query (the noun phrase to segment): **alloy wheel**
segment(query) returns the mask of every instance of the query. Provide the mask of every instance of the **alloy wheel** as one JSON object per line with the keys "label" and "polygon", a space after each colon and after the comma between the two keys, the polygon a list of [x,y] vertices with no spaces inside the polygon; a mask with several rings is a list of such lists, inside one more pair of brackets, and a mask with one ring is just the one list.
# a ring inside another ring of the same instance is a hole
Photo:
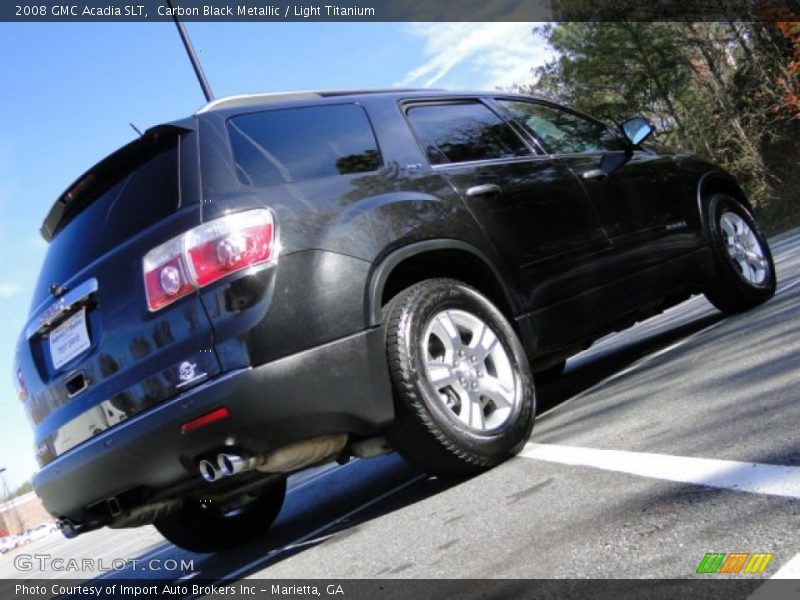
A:
{"label": "alloy wheel", "polygon": [[769,263],[766,258],[764,251],[755,233],[748,223],[738,214],[727,209],[720,215],[720,227],[723,233],[726,250],[733,263],[738,267],[738,272],[745,281],[753,285],[763,285],[769,276]]}
{"label": "alloy wheel", "polygon": [[449,309],[436,313],[426,327],[422,340],[425,376],[443,405],[466,426],[477,432],[491,431],[503,425],[514,412],[519,396],[516,392],[517,379],[508,353],[490,326],[474,314],[458,309]]}

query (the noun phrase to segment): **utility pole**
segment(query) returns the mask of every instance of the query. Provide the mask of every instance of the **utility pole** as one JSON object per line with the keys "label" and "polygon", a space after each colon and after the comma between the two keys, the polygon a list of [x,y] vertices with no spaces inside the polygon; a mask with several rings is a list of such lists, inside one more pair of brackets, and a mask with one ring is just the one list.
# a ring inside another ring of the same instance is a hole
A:
{"label": "utility pole", "polygon": [[182,41],[205,97],[208,102],[212,101],[214,97],[201,65],[183,24],[176,14],[175,8],[172,0],[165,0],[171,11],[172,17],[175,23]]}

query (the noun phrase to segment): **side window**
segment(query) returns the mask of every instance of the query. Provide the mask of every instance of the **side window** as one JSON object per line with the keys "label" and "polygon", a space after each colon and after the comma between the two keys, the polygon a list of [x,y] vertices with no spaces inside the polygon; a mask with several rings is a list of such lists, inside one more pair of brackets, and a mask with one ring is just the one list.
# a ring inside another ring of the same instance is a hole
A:
{"label": "side window", "polygon": [[548,152],[555,154],[590,153],[623,150],[623,143],[605,125],[548,105],[531,102],[499,99],[498,102],[507,110],[514,121],[527,130],[539,140]]}
{"label": "side window", "polygon": [[420,105],[413,106],[407,110],[407,116],[412,128],[422,143],[429,159],[432,164],[439,164],[529,156],[531,153],[520,137],[499,117],[486,106],[478,102]]}
{"label": "side window", "polygon": [[238,175],[241,181],[247,185],[259,187],[332,176],[374,171],[380,167],[380,157],[375,137],[365,112],[359,105],[329,105],[291,109],[281,109],[237,116],[228,121],[228,128]]}

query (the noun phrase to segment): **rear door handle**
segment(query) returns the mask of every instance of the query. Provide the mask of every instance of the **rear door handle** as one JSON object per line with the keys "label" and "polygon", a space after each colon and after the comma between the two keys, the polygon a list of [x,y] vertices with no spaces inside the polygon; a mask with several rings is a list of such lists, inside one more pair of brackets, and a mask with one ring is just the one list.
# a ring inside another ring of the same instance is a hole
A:
{"label": "rear door handle", "polygon": [[471,187],[466,190],[466,197],[473,197],[485,195],[496,195],[501,193],[502,189],[499,185],[495,184],[483,184]]}
{"label": "rear door handle", "polygon": [[586,171],[582,173],[582,178],[587,180],[596,179],[604,179],[607,175],[605,171],[601,169],[597,168],[598,169],[593,169]]}

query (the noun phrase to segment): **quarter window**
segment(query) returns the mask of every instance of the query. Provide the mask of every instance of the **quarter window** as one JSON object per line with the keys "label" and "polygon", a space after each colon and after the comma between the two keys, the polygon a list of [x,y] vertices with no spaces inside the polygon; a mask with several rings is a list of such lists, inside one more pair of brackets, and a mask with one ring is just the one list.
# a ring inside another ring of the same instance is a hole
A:
{"label": "quarter window", "polygon": [[500,104],[507,110],[513,120],[537,138],[548,152],[555,154],[592,153],[615,151],[624,149],[622,142],[606,125],[548,105],[523,101],[499,100]]}
{"label": "quarter window", "polygon": [[438,164],[529,156],[530,151],[518,135],[499,117],[486,106],[478,102],[419,105],[409,108],[407,112],[408,120],[421,142],[431,163]]}
{"label": "quarter window", "polygon": [[359,105],[330,105],[290,109],[281,109],[237,116],[229,120],[228,128],[238,175],[242,183],[259,187],[326,177],[376,171],[380,166],[380,158],[376,139],[365,112]]}

